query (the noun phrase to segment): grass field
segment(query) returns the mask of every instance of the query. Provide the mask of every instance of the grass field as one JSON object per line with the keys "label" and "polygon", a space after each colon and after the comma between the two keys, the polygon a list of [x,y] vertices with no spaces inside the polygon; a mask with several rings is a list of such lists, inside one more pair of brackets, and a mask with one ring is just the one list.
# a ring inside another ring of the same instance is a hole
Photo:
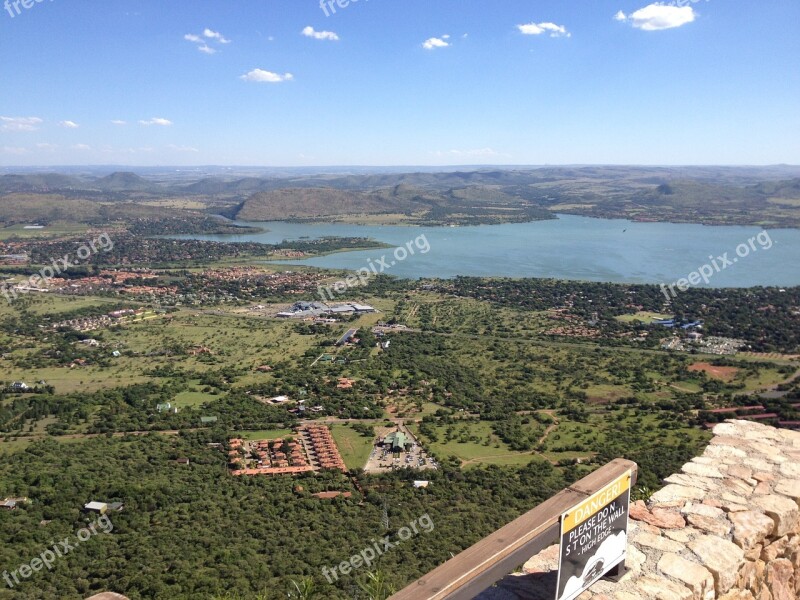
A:
{"label": "grass field", "polygon": [[207,402],[220,398],[216,396],[202,392],[194,391],[185,391],[176,395],[172,402],[173,405],[179,408],[188,407],[198,407]]}
{"label": "grass field", "polygon": [[[507,465],[524,465],[531,461],[537,453],[531,451],[517,452],[510,450],[507,445],[494,435],[489,422],[482,421],[456,424],[455,428],[459,435],[457,439],[446,441],[446,426],[435,427],[440,441],[432,442],[425,437],[420,435],[418,427],[414,425],[408,426],[412,433],[420,439],[424,447],[440,458],[455,456],[462,462],[462,466],[466,468],[475,467],[488,464]],[[462,441],[464,433],[469,439]],[[491,438],[490,444],[485,443]],[[481,441],[474,441],[476,437]]]}
{"label": "grass field", "polygon": [[9,454],[21,451],[28,447],[32,442],[34,440],[27,438],[18,438],[11,440],[0,440],[0,456],[4,454]]}
{"label": "grass field", "polygon": [[89,367],[76,367],[71,369],[65,366],[61,367],[29,368],[21,369],[7,365],[8,361],[0,361],[0,365],[7,367],[3,369],[5,377],[11,380],[25,381],[31,384],[42,380],[55,387],[57,393],[89,392],[109,388],[129,385],[146,381],[147,377],[132,372],[125,368],[125,363],[130,361],[123,360],[111,368]]}
{"label": "grass field", "polygon": [[[734,376],[723,379],[709,375],[707,378],[713,380],[718,379],[724,383],[737,384],[745,385],[741,391],[750,392],[761,390],[773,386],[786,380],[786,376],[775,369],[762,367],[757,375],[750,374],[746,371],[738,368]],[[674,388],[696,393],[702,391],[703,380],[699,379],[690,379],[678,381],[673,384]],[[700,365],[709,364],[705,362],[701,362]]]}
{"label": "grass field", "polygon": [[759,376],[755,378],[751,377],[744,380],[745,388],[746,391],[752,391],[767,387],[783,382],[787,378],[774,370],[765,370],[759,374]]}
{"label": "grass field", "polygon": [[589,398],[589,402],[603,404],[615,401],[620,398],[631,394],[630,389],[625,386],[606,384],[599,384],[595,385],[591,385],[584,390]]}
{"label": "grass field", "polygon": [[626,323],[631,323],[637,321],[647,324],[651,323],[655,320],[664,320],[672,318],[672,315],[645,311],[641,311],[631,315],[623,315],[616,317],[616,320]]}
{"label": "grass field", "polygon": [[13,306],[4,301],[0,303],[0,315],[14,314],[14,308],[20,301],[24,301],[26,310],[37,315],[50,315],[64,313],[91,307],[117,306],[121,301],[102,298],[53,295],[40,295],[33,295],[21,296]]}
{"label": "grass field", "polygon": [[332,435],[338,447],[346,466],[350,469],[358,469],[363,468],[366,464],[374,444],[374,438],[368,438],[364,437],[350,427],[345,425],[332,425],[331,428]]}
{"label": "grass field", "polygon": [[638,413],[632,410],[616,409],[609,412],[603,410],[589,414],[588,422],[562,421],[552,434],[546,440],[544,446],[545,457],[557,460],[592,456],[594,449],[621,435],[636,435],[638,440],[647,437],[653,437],[654,443],[659,439],[667,441],[678,435],[685,435],[691,440],[704,440],[710,437],[709,433],[699,429],[683,429],[679,431],[659,428],[659,420],[656,415]]}
{"label": "grass field", "polygon": [[[305,324],[263,317],[233,305],[205,309],[185,307],[157,318],[87,334],[101,342],[88,365],[72,367],[53,352],[59,334],[27,337],[0,332],[0,344],[8,358],[0,359],[4,380],[45,381],[55,386],[57,393],[94,391],[152,380],[168,384],[172,375],[152,376],[152,369],[167,367],[197,373],[234,368],[232,384],[236,389],[256,384],[280,384],[287,375],[310,364],[319,353],[329,351],[325,345],[350,327],[366,327],[395,316],[400,323],[429,330],[425,335],[397,333],[392,348],[437,335],[432,366],[458,365],[466,372],[480,374],[484,395],[498,408],[512,404],[521,414],[545,407],[558,421],[536,450],[514,451],[492,431],[492,422],[463,421],[436,426],[438,441],[420,440],[437,458],[456,457],[466,469],[484,465],[525,465],[539,455],[553,462],[590,458],[602,447],[614,444],[625,429],[657,448],[661,439],[687,433],[687,423],[673,423],[670,411],[650,409],[649,403],[671,402],[679,392],[700,392],[708,382],[700,373],[687,375],[684,367],[700,358],[629,348],[617,350],[574,341],[554,342],[538,335],[554,323],[548,313],[519,311],[469,299],[453,299],[422,290],[383,298],[362,298],[382,311],[348,323],[339,323],[313,335]],[[92,307],[103,309],[119,301],[99,298],[41,296],[22,299],[19,306],[0,306],[0,317],[20,317],[19,307],[35,315],[55,315]],[[298,381],[344,376],[368,382],[377,364],[386,360],[391,365],[391,349],[383,360],[376,360],[378,352],[346,348],[329,352],[360,359],[346,364],[320,364]],[[414,384],[406,397],[381,390],[378,402],[392,396],[399,410],[391,416],[412,420],[434,415],[446,402],[441,395]],[[348,468],[364,468],[373,443],[346,425],[334,425],[333,434]],[[787,377],[755,358],[742,364],[733,384],[744,383],[746,390],[765,388]],[[195,375],[191,375],[172,401],[184,410],[223,397],[225,392],[211,394]],[[247,439],[265,439],[293,435],[289,430],[242,433]],[[412,380],[395,364],[384,375],[384,382]],[[25,447],[29,439],[0,444],[0,453]],[[583,417],[563,409],[565,399],[581,407]],[[35,422],[33,434],[43,435],[48,418]],[[669,315],[639,313],[626,318],[650,319]],[[623,398],[635,397],[636,408],[616,404]],[[531,431],[543,431],[545,426],[531,421]],[[421,371],[414,374],[414,380],[432,379]],[[272,365],[271,372],[258,372],[259,365]],[[209,352],[192,353],[200,345]],[[75,427],[69,432],[80,433],[86,430]],[[122,356],[111,356],[116,348]]]}
{"label": "grass field", "polygon": [[[185,309],[172,314],[128,323],[121,327],[94,331],[89,334],[102,344],[97,352],[110,363],[102,367],[91,364],[69,368],[69,364],[30,365],[28,359],[48,350],[49,345],[46,340],[40,342],[15,340],[15,346],[7,345],[5,351],[14,361],[26,360],[26,367],[17,367],[8,359],[0,359],[4,379],[31,382],[45,381],[55,387],[57,393],[92,391],[148,381],[147,373],[155,368],[167,366],[202,372],[231,366],[244,371],[237,383],[244,385],[267,382],[272,375],[255,371],[259,365],[271,365],[291,357],[300,357],[320,340],[317,336],[297,334],[295,322],[242,316],[231,313],[214,313]],[[98,298],[53,296],[28,297],[24,300],[26,311],[41,315],[55,315],[92,307],[111,310],[120,301]],[[334,339],[347,327],[369,327],[382,318],[381,314],[370,314],[351,324],[344,324],[330,328],[330,338]],[[177,406],[196,406],[210,398],[197,390],[182,393],[177,399]],[[17,315],[20,307],[2,302],[0,306],[0,318]],[[206,346],[211,353],[196,356],[186,353],[175,352],[175,348],[189,349],[194,346]],[[392,302],[377,299],[374,303],[382,310],[391,310]],[[0,345],[13,338],[0,333]],[[119,350],[123,356],[111,357],[112,350]]]}
{"label": "grass field", "polygon": [[[6,441],[0,437],[0,457],[4,454],[9,454],[21,451],[25,449],[31,444],[35,442],[44,439],[43,437],[19,437],[15,439]],[[57,437],[47,436],[47,440],[53,440],[61,444],[71,444],[82,443],[91,438],[83,437]]]}
{"label": "grass field", "polygon": [[[0,240],[4,240],[12,238],[30,239],[35,238],[48,238],[66,235],[73,235],[85,233],[89,230],[89,226],[76,223],[60,223],[56,222],[48,225],[41,229],[25,229],[23,225],[16,225],[5,227],[0,227]],[[28,225],[34,225],[37,223],[32,222]]]}
{"label": "grass field", "polygon": [[278,429],[274,430],[242,431],[233,433],[230,437],[246,440],[266,440],[290,437],[296,437],[296,433],[288,429]]}

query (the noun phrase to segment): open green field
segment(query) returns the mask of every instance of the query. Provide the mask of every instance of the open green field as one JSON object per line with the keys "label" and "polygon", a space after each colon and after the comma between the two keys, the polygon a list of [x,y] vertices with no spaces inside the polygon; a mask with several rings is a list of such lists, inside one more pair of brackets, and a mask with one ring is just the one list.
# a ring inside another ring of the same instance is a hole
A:
{"label": "open green field", "polygon": [[634,314],[627,315],[623,315],[616,317],[616,320],[625,323],[631,323],[637,321],[647,324],[651,324],[655,320],[664,320],[672,318],[673,315],[668,315],[668,314],[644,311],[641,311]]}
{"label": "open green field", "polygon": [[543,332],[551,327],[553,322],[545,311],[521,311],[467,298],[451,299],[432,292],[414,291],[405,295],[403,301],[397,303],[393,315],[398,321],[410,327],[475,335],[492,334],[507,336],[529,337]]}
{"label": "open green field", "polygon": [[610,410],[602,410],[590,413],[587,422],[563,421],[545,440],[544,449],[545,455],[556,460],[575,458],[580,456],[589,457],[594,454],[594,450],[624,435],[636,435],[639,439],[652,437],[654,442],[661,438],[666,444],[682,436],[689,440],[700,441],[710,439],[710,434],[700,429],[682,429],[678,430],[659,427],[661,421],[657,415],[628,409],[616,409]]}
{"label": "open green field", "polygon": [[587,386],[583,391],[588,395],[589,403],[598,403],[603,404],[615,401],[620,398],[631,394],[630,388],[622,385],[604,384],[596,384]]}
{"label": "open green field", "polygon": [[29,368],[24,369],[8,365],[9,360],[0,360],[5,376],[10,380],[27,382],[31,385],[41,381],[54,386],[57,393],[70,393],[84,391],[93,391],[138,383],[148,380],[145,376],[130,371],[125,365],[134,362],[122,359],[119,363],[109,368],[93,367],[76,367],[71,369],[67,366],[59,367]]}
{"label": "open green field", "polygon": [[488,464],[507,465],[525,465],[537,454],[531,451],[521,452],[513,451],[492,432],[491,423],[485,421],[477,422],[458,423],[455,427],[458,437],[450,441],[446,441],[446,433],[449,426],[436,426],[436,430],[439,441],[432,442],[419,432],[418,426],[412,424],[408,426],[412,433],[420,439],[424,447],[441,459],[451,456],[457,457],[465,468],[474,467]]}
{"label": "open green field", "polygon": [[[127,323],[123,327],[93,331],[87,334],[102,343],[98,351],[109,362],[108,366],[89,365],[72,367],[65,365],[15,367],[10,360],[0,359],[5,379],[32,382],[43,380],[55,387],[57,392],[90,391],[145,381],[147,371],[166,366],[202,371],[230,366],[249,370],[241,380],[244,384],[264,381],[268,375],[254,371],[261,364],[273,364],[290,356],[301,356],[315,341],[313,337],[295,334],[293,323],[283,321],[247,319],[234,316],[220,316],[190,311],[183,311],[176,314]],[[50,314],[112,303],[108,301],[83,298],[54,297],[38,298],[31,305],[31,313]],[[34,356],[48,349],[47,341],[19,343],[7,353],[15,359]],[[188,406],[203,403],[200,396],[187,393],[179,399],[179,405]],[[195,346],[208,348],[209,354],[176,353],[175,348],[190,349]],[[119,357],[109,357],[114,348],[123,354]],[[11,309],[0,306],[0,316]],[[241,334],[244,326],[248,335]]]}
{"label": "open green field", "polygon": [[785,376],[773,370],[764,370],[757,377],[744,379],[745,391],[751,391],[770,386],[783,382],[786,378]]}
{"label": "open green field", "polygon": [[187,407],[199,407],[205,403],[216,399],[219,397],[207,393],[196,391],[186,391],[178,393],[172,401],[173,406],[180,408]]}
{"label": "open green field", "polygon": [[[757,373],[752,373],[742,367],[736,367],[738,372],[726,385],[737,386],[737,392],[751,392],[760,391],[769,388],[785,381],[788,376],[769,366],[756,363],[752,367],[758,369]],[[702,391],[704,380],[698,376],[673,382],[673,388],[684,390],[696,393]],[[700,355],[697,362],[704,363],[714,359]],[[719,380],[708,375],[707,379],[713,381]]]}
{"label": "open green field", "polygon": [[[42,238],[49,238],[67,235],[76,235],[85,233],[89,230],[89,226],[80,223],[62,222],[57,222],[48,225],[41,229],[25,229],[24,225],[15,225],[4,227],[0,227],[0,240],[5,240],[13,238],[23,239]],[[35,225],[35,221],[28,224]]]}
{"label": "open green field", "polygon": [[21,451],[28,447],[32,443],[33,439],[20,437],[15,439],[6,440],[4,439],[0,440],[0,455],[13,453]]}
{"label": "open green field", "polygon": [[43,435],[34,437],[18,437],[12,440],[7,440],[0,437],[0,457],[4,454],[10,454],[24,450],[29,447],[32,443],[44,439],[53,440],[60,444],[77,444],[82,443],[91,438],[86,437],[68,436],[46,436]]}
{"label": "open green field", "polygon": [[287,429],[276,429],[274,430],[244,431],[235,432],[231,434],[231,438],[237,438],[245,440],[267,440],[291,437],[296,437],[296,433],[294,431]]}
{"label": "open green field", "polygon": [[425,402],[422,407],[422,411],[417,415],[420,418],[426,416],[435,414],[438,410],[442,408],[440,405],[430,402]]}
{"label": "open green field", "polygon": [[331,432],[346,466],[350,469],[361,469],[365,466],[374,445],[374,438],[366,438],[348,426],[335,424],[331,426]]}
{"label": "open green field", "polygon": [[16,314],[15,307],[24,305],[25,310],[36,315],[53,315],[93,307],[117,306],[121,301],[104,298],[94,297],[64,296],[53,294],[31,294],[29,295],[21,295],[17,301],[11,305],[4,301],[0,305],[0,316]]}
{"label": "open green field", "polygon": [[[149,315],[148,319],[127,322],[123,326],[89,332],[83,335],[99,340],[100,344],[86,365],[74,365],[69,359],[60,363],[54,359],[49,338],[26,339],[0,332],[0,346],[4,345],[0,365],[5,380],[26,382],[30,385],[43,381],[55,387],[56,393],[91,392],[153,380],[149,372],[159,368],[169,367],[201,373],[231,367],[238,371],[237,385],[252,385],[271,381],[274,374],[257,372],[260,365],[274,365],[288,359],[302,359],[302,354],[321,341],[319,336],[303,335],[297,332],[298,322],[253,317],[224,312],[185,309],[168,315]],[[92,307],[101,313],[119,306],[119,301],[104,298],[49,296],[28,296],[18,304],[0,303],[0,318],[16,316],[23,307],[27,314],[54,316]],[[188,389],[179,393],[173,403],[180,408],[195,407],[220,397],[209,394],[194,380]],[[358,321],[329,327],[328,339],[334,340],[348,327],[369,327],[382,318],[382,313],[362,316]],[[393,302],[379,299],[373,302],[383,311],[392,309]],[[193,347],[204,348],[203,353],[193,353]],[[119,351],[121,356],[113,357],[112,351]]]}

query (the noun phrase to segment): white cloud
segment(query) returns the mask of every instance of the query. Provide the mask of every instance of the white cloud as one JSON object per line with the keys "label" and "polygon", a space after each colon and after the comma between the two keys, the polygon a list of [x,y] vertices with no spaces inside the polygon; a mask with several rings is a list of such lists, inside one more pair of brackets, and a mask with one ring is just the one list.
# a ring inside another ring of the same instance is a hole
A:
{"label": "white cloud", "polygon": [[169,149],[178,152],[183,152],[196,153],[200,151],[197,148],[188,146],[182,146],[171,144],[166,147]]}
{"label": "white cloud", "polygon": [[294,76],[290,73],[280,74],[256,68],[239,77],[245,81],[261,83],[278,83],[292,80]]}
{"label": "white cloud", "polygon": [[116,120],[112,120],[111,123],[118,126],[122,126],[127,125],[127,122],[123,120],[114,119]]}
{"label": "white cloud", "polygon": [[339,36],[335,32],[329,31],[315,31],[313,27],[307,26],[301,31],[302,35],[319,40],[339,41]]}
{"label": "white cloud", "polygon": [[18,132],[27,131],[33,131],[37,130],[39,125],[44,122],[41,118],[35,117],[12,117],[0,116],[0,130],[7,131],[14,131]]}
{"label": "white cloud", "polygon": [[486,148],[462,149],[453,149],[445,151],[440,150],[428,152],[430,154],[439,158],[459,159],[474,158],[499,157],[510,157],[511,155],[499,152],[491,147],[484,147]]}
{"label": "white cloud", "polygon": [[646,31],[656,31],[680,27],[694,21],[697,16],[692,6],[674,6],[657,3],[653,3],[626,16],[621,10],[615,16],[615,20],[630,22],[633,27]]}
{"label": "white cloud", "polygon": [[59,123],[60,126],[66,128],[72,129],[76,129],[79,128],[79,125],[73,121],[69,120],[64,120]]}
{"label": "white cloud", "polygon": [[432,37],[425,41],[422,45],[424,49],[431,50],[437,48],[443,48],[448,47],[452,44],[446,41],[450,36],[445,34],[442,38]]}
{"label": "white cloud", "polygon": [[493,149],[488,147],[486,148],[475,149],[465,150],[450,150],[447,154],[458,156],[500,156],[500,153]]}
{"label": "white cloud", "polygon": [[539,35],[549,33],[551,37],[571,37],[571,33],[568,32],[565,27],[549,22],[543,22],[541,23],[533,23],[517,25],[518,30],[525,35]]}
{"label": "white cloud", "polygon": [[145,126],[154,126],[152,125],[161,126],[170,126],[174,124],[170,120],[162,118],[152,118],[148,120],[140,120],[139,123]]}
{"label": "white cloud", "polygon": [[207,55],[214,54],[218,51],[209,44],[216,42],[220,44],[227,44],[231,42],[220,33],[205,27],[202,35],[190,34],[184,35],[184,39],[190,42],[197,44],[197,50]]}
{"label": "white cloud", "polygon": [[41,150],[48,151],[54,151],[59,147],[55,144],[49,143],[36,143],[36,148]]}
{"label": "white cloud", "polygon": [[91,150],[91,146],[84,144],[77,144],[72,146],[72,149],[82,151],[86,151]]}
{"label": "white cloud", "polygon": [[22,155],[29,154],[30,151],[26,148],[5,146],[2,149],[2,153],[6,154],[15,155]]}
{"label": "white cloud", "polygon": [[214,31],[208,28],[205,28],[203,34],[206,38],[213,39],[217,41],[222,44],[227,44],[231,41],[227,39],[220,33]]}

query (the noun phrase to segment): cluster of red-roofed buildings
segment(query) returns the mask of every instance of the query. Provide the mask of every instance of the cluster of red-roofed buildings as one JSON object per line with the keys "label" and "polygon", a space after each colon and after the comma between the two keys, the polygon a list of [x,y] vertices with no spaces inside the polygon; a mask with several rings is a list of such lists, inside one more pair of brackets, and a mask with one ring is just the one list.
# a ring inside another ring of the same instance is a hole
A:
{"label": "cluster of red-roofed buildings", "polygon": [[272,475],[297,474],[326,469],[347,470],[329,428],[325,426],[308,425],[300,429],[298,438],[280,438],[276,439],[247,441],[237,438],[230,440],[229,460],[232,476],[250,475]]}
{"label": "cluster of red-roofed buildings", "polygon": [[327,426],[321,425],[308,425],[301,429],[301,433],[309,443],[311,449],[321,469],[337,469],[345,472],[347,469],[333,438],[330,430]]}

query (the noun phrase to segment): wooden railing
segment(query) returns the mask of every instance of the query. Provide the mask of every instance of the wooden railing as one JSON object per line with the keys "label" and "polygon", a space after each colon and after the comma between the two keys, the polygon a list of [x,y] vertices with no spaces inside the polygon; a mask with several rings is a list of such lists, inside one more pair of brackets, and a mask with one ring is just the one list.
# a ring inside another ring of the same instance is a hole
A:
{"label": "wooden railing", "polygon": [[632,487],[636,480],[637,463],[622,459],[616,459],[556,495],[464,551],[392,596],[388,600],[470,600],[513,571],[532,557],[559,540],[560,515],[630,470],[633,474]]}

